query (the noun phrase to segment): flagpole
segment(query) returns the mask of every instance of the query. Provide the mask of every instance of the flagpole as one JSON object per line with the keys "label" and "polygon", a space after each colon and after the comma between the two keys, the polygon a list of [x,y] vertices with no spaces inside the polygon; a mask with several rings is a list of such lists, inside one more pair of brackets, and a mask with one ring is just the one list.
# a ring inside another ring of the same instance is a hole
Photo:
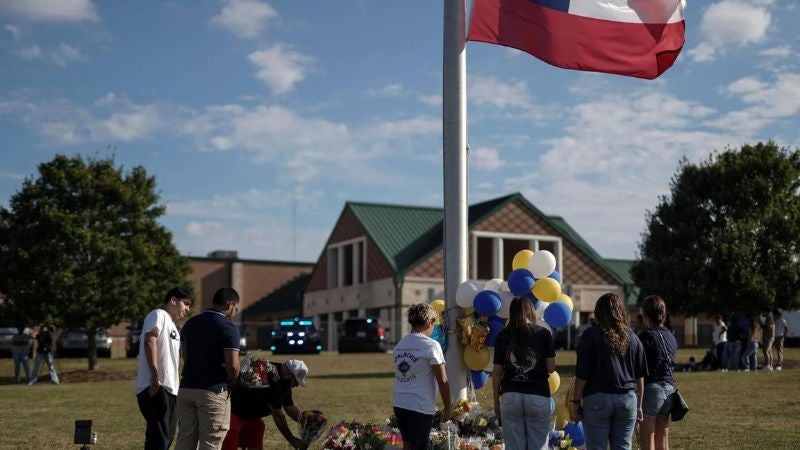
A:
{"label": "flagpole", "polygon": [[444,205],[444,234],[443,243],[445,296],[446,308],[449,312],[447,324],[451,333],[448,338],[449,343],[445,358],[452,400],[466,398],[467,372],[463,359],[463,349],[456,334],[459,311],[455,296],[458,285],[467,279],[467,167],[466,84],[466,27],[465,22],[466,0],[444,0],[443,35],[443,179]]}

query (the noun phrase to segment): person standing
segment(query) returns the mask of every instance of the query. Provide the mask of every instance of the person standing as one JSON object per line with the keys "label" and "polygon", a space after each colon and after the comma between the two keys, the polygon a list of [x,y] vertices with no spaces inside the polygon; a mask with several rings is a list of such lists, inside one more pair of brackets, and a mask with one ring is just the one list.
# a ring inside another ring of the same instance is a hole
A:
{"label": "person standing", "polygon": [[612,450],[630,449],[635,423],[643,419],[642,402],[644,387],[644,378],[648,373],[643,345],[631,329],[629,319],[623,302],[617,294],[607,293],[598,298],[594,312],[596,325],[585,331],[577,350],[576,378],[570,413],[571,419],[578,422],[582,417],[587,450],[605,450],[609,444]]}
{"label": "person standing", "polygon": [[405,336],[396,344],[393,354],[395,377],[393,388],[393,408],[403,440],[403,450],[423,450],[427,448],[429,436],[436,407],[436,393],[437,385],[443,404],[442,421],[448,420],[451,413],[451,401],[448,381],[445,369],[445,360],[440,344],[429,337],[439,316],[430,304],[421,303],[412,305],[408,310],[408,322],[412,328],[412,332]]}
{"label": "person standing", "polygon": [[25,381],[29,382],[31,378],[29,362],[29,356],[32,346],[32,341],[29,329],[25,327],[18,327],[18,334],[12,337],[11,343],[14,366],[14,377],[16,383],[20,383],[20,368],[24,369],[25,375]]}
{"label": "person standing", "polygon": [[494,363],[492,377],[494,409],[503,426],[505,446],[506,450],[536,450],[548,448],[548,442],[551,394],[548,377],[555,369],[555,352],[552,335],[550,331],[536,324],[536,318],[532,303],[528,298],[515,297],[510,304],[509,315],[510,321],[495,339]]}
{"label": "person standing", "polygon": [[724,321],[724,317],[720,314],[716,314],[716,322],[714,326],[712,338],[715,349],[715,354],[718,365],[718,371],[726,372],[727,370],[725,356],[725,350],[727,346],[727,335],[728,327]]}
{"label": "person standing", "polygon": [[292,389],[298,386],[305,387],[308,368],[302,360],[290,360],[283,363],[268,363],[266,380],[268,387],[247,387],[240,382],[231,389],[231,411],[230,428],[223,441],[222,450],[235,450],[242,447],[247,450],[262,449],[265,427],[262,417],[271,415],[278,430],[293,448],[306,449],[308,445],[292,434],[286,419],[286,414],[297,423],[300,418],[300,410],[294,403],[292,396]]}
{"label": "person standing", "polygon": [[742,362],[744,367],[744,371],[757,370],[757,351],[759,343],[761,340],[761,327],[757,318],[754,317],[750,319],[749,326],[747,330],[747,344],[742,356]]}
{"label": "person standing", "polygon": [[235,289],[228,287],[224,287],[217,290],[213,296],[211,308],[189,319],[181,330],[181,347],[184,363],[177,401],[177,410],[179,425],[176,450],[216,450],[221,447],[230,423],[230,394],[229,387],[236,383],[239,372],[239,331],[231,319],[239,310],[238,306],[240,298]]}
{"label": "person standing", "polygon": [[166,293],[163,307],[151,311],[144,319],[140,338],[138,364],[135,389],[139,409],[146,422],[145,441],[144,450],[168,450],[175,436],[177,425],[176,405],[179,386],[179,374],[180,336],[175,322],[183,318],[191,306],[193,301],[189,292],[179,287],[174,287]]}
{"label": "person standing", "polygon": [[[647,328],[638,335],[643,346],[647,363],[648,374],[644,377],[643,418],[639,428],[639,442],[642,450],[669,450],[669,423],[672,406],[672,396],[675,390],[674,383],[674,365],[677,349],[677,342],[675,338],[664,326],[664,321],[666,317],[666,306],[664,300],[658,296],[651,295],[645,298],[643,305],[645,321]],[[718,323],[722,321],[721,316],[717,315]]]}
{"label": "person standing", "polygon": [[776,309],[774,313],[775,317],[775,339],[776,357],[775,370],[782,370],[784,343],[785,337],[788,330],[787,321],[782,316],[782,312]]}
{"label": "person standing", "polygon": [[775,322],[771,312],[766,312],[762,326],[763,346],[762,351],[764,358],[764,364],[762,368],[764,370],[772,371],[773,367],[772,348],[774,343],[776,331]]}
{"label": "person standing", "polygon": [[28,384],[32,385],[37,383],[41,367],[43,361],[47,363],[51,384],[59,384],[59,379],[54,365],[53,348],[53,340],[50,328],[46,325],[42,325],[39,332],[35,335],[36,343],[36,354],[34,363],[33,376]]}
{"label": "person standing", "polygon": [[724,366],[726,371],[733,370],[735,371],[739,369],[740,361],[740,354],[741,350],[740,337],[741,332],[737,323],[737,316],[731,316],[726,335],[727,341],[725,348]]}

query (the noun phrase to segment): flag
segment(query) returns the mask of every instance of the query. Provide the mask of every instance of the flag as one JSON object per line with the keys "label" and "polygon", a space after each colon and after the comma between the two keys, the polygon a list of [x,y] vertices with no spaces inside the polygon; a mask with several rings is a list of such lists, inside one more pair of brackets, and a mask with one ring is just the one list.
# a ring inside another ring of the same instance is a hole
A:
{"label": "flag", "polygon": [[672,66],[684,44],[684,0],[474,0],[468,39],[511,47],[524,51],[554,66],[577,70],[610,73],[649,79],[654,79]]}

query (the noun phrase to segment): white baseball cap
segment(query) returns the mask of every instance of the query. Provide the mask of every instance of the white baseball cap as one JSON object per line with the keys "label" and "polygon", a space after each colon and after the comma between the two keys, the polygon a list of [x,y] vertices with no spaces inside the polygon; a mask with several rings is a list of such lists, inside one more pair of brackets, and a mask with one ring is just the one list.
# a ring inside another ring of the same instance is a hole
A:
{"label": "white baseball cap", "polygon": [[286,367],[293,375],[296,379],[299,386],[303,387],[307,386],[305,380],[308,373],[308,369],[306,365],[303,361],[299,360],[289,360],[284,363]]}

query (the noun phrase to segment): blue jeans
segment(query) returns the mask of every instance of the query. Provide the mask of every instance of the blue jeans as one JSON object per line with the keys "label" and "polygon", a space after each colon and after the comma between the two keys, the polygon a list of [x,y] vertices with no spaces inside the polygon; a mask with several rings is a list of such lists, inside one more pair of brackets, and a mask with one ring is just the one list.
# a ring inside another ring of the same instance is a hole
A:
{"label": "blue jeans", "polygon": [[632,445],[632,436],[636,422],[637,408],[637,396],[634,390],[627,393],[617,394],[597,393],[584,397],[583,422],[587,450],[605,450],[610,443],[611,450],[630,450]]}
{"label": "blue jeans", "polygon": [[725,347],[724,355],[725,368],[729,370],[737,370],[739,367],[739,355],[741,351],[740,343],[737,339],[733,341],[729,341]]}
{"label": "blue jeans", "polygon": [[758,343],[754,341],[748,341],[747,346],[742,356],[742,362],[745,369],[750,370],[757,370],[757,353]]}
{"label": "blue jeans", "polygon": [[658,417],[669,418],[672,407],[672,395],[675,389],[673,385],[665,382],[655,382],[645,384],[643,400],[643,413],[644,417],[654,419]]}
{"label": "blue jeans", "polygon": [[14,371],[14,377],[16,382],[19,383],[20,381],[20,366],[23,368],[26,376],[26,380],[30,380],[30,372],[28,350],[21,350],[13,349]]}
{"label": "blue jeans", "polygon": [[59,381],[57,373],[55,369],[53,356],[51,352],[37,352],[36,355],[34,364],[33,377],[30,381],[30,384],[34,384],[37,383],[39,375],[42,362],[45,361],[48,367],[51,383],[55,384],[59,384]]}
{"label": "blue jeans", "polygon": [[550,426],[549,422],[550,412],[550,397],[512,392],[506,392],[501,395],[500,404],[503,434],[506,450],[546,450]]}

